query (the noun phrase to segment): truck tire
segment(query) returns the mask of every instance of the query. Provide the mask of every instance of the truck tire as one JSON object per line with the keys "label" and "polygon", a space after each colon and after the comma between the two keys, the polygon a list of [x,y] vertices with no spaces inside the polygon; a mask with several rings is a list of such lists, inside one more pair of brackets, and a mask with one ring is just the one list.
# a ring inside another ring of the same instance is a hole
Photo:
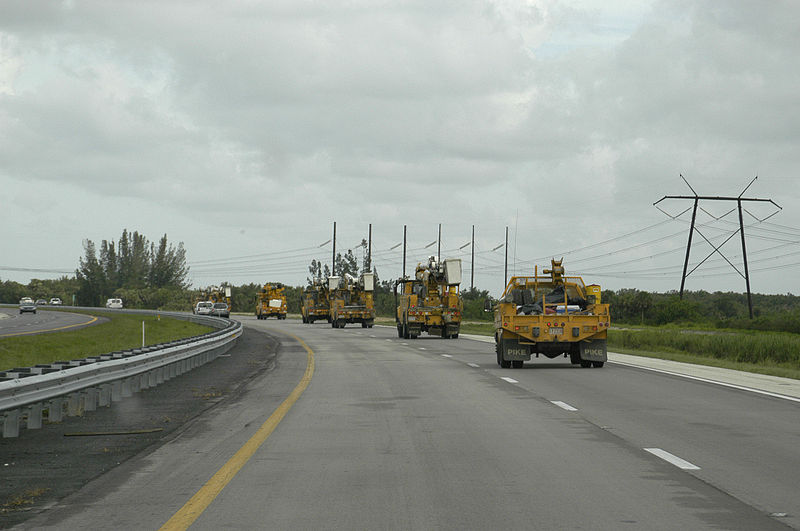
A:
{"label": "truck tire", "polygon": [[597,361],[593,361],[595,362],[592,362],[593,367],[600,368],[601,368],[604,366],[604,362]]}
{"label": "truck tire", "polygon": [[511,367],[511,361],[505,360],[502,354],[502,348],[500,343],[496,341],[497,364],[502,368],[506,369]]}
{"label": "truck tire", "polygon": [[514,369],[520,369],[523,367],[524,361],[522,360],[515,360],[511,362]]}
{"label": "truck tire", "polygon": [[362,321],[361,324],[362,328],[367,328],[367,323]]}
{"label": "truck tire", "polygon": [[583,368],[587,368],[592,366],[592,362],[588,360],[581,360],[580,362],[580,366]]}
{"label": "truck tire", "polygon": [[402,335],[403,339],[409,339],[410,337],[409,331],[407,323],[404,323],[402,326]]}
{"label": "truck tire", "polygon": [[397,326],[398,339],[403,337],[403,332],[402,327],[399,323]]}

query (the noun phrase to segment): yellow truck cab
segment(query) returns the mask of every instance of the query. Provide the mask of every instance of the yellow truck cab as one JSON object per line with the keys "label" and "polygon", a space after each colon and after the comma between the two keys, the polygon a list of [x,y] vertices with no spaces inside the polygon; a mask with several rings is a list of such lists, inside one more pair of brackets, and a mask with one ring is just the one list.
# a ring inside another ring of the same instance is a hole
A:
{"label": "yellow truck cab", "polygon": [[537,266],[533,276],[515,276],[511,278],[494,310],[494,321],[497,362],[501,368],[521,368],[524,362],[540,354],[552,359],[562,355],[569,356],[572,364],[578,364],[584,367],[602,367],[607,359],[607,331],[610,325],[610,309],[608,304],[602,304],[600,285],[586,286],[581,278],[576,276],[565,276],[562,261],[551,260],[551,268],[543,271],[544,275],[539,275]]}

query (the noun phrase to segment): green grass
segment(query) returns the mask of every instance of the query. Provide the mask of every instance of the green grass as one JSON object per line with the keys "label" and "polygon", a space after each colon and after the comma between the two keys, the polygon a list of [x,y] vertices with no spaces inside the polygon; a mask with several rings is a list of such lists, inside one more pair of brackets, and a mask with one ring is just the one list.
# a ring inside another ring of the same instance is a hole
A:
{"label": "green grass", "polygon": [[74,311],[78,313],[107,317],[109,321],[82,329],[33,335],[0,338],[0,371],[18,367],[26,367],[63,360],[72,360],[115,351],[141,347],[142,341],[142,321],[145,321],[145,334],[146,344],[150,345],[187,337],[197,336],[213,330],[213,328],[185,321],[170,318],[145,315],[134,315],[100,311],[96,312]]}
{"label": "green grass", "polygon": [[778,332],[764,332],[748,330],[704,330],[700,329],[684,330],[673,327],[643,327],[627,329],[613,329],[609,331],[608,345],[610,349],[621,352],[729,368],[754,372],[800,379],[800,335]]}

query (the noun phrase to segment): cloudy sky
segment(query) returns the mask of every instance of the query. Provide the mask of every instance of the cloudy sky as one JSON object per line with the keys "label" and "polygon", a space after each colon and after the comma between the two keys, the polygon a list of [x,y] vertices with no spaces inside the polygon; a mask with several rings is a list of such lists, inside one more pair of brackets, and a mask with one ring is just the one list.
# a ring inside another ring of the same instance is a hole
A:
{"label": "cloudy sky", "polygon": [[[769,203],[747,203],[744,215],[753,292],[800,293],[800,8],[794,1],[761,2],[492,0],[196,2],[0,1],[0,15],[0,279],[55,278],[76,268],[84,240],[117,240],[124,228],[186,244],[193,285],[277,281],[301,285],[312,257],[330,261],[333,221],[337,223],[337,250],[355,249],[372,225],[373,261],[383,279],[401,274],[403,225],[408,229],[409,265],[437,250],[438,225],[442,226],[442,256],[462,257],[467,285],[471,277],[471,231],[475,226],[475,285],[498,295],[503,283],[505,227],[509,227],[509,272],[523,273],[564,255],[567,270],[610,288],[630,287],[662,291],[679,288],[692,201],[674,200],[659,204],[674,220],[652,205],[664,195],[692,195],[681,174],[699,195],[738,196],[757,174],[744,197],[773,198],[781,212]],[[734,203],[702,202],[690,262],[697,264],[719,245],[738,228],[738,217]],[[688,289],[744,291],[744,279],[717,254],[688,277]],[[721,250],[742,271],[741,241],[736,234]]]}

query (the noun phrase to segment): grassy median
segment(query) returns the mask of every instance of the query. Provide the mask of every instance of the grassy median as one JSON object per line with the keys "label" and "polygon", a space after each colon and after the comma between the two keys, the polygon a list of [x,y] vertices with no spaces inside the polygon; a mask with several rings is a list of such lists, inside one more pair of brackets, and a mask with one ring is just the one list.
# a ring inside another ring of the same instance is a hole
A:
{"label": "grassy median", "polygon": [[73,311],[79,313],[107,318],[107,322],[93,325],[79,330],[0,338],[0,371],[18,367],[29,367],[61,360],[72,360],[115,351],[141,347],[142,343],[142,322],[145,322],[145,344],[150,345],[200,335],[213,330],[213,328],[177,319],[147,315],[135,315],[111,312],[97,312]]}

